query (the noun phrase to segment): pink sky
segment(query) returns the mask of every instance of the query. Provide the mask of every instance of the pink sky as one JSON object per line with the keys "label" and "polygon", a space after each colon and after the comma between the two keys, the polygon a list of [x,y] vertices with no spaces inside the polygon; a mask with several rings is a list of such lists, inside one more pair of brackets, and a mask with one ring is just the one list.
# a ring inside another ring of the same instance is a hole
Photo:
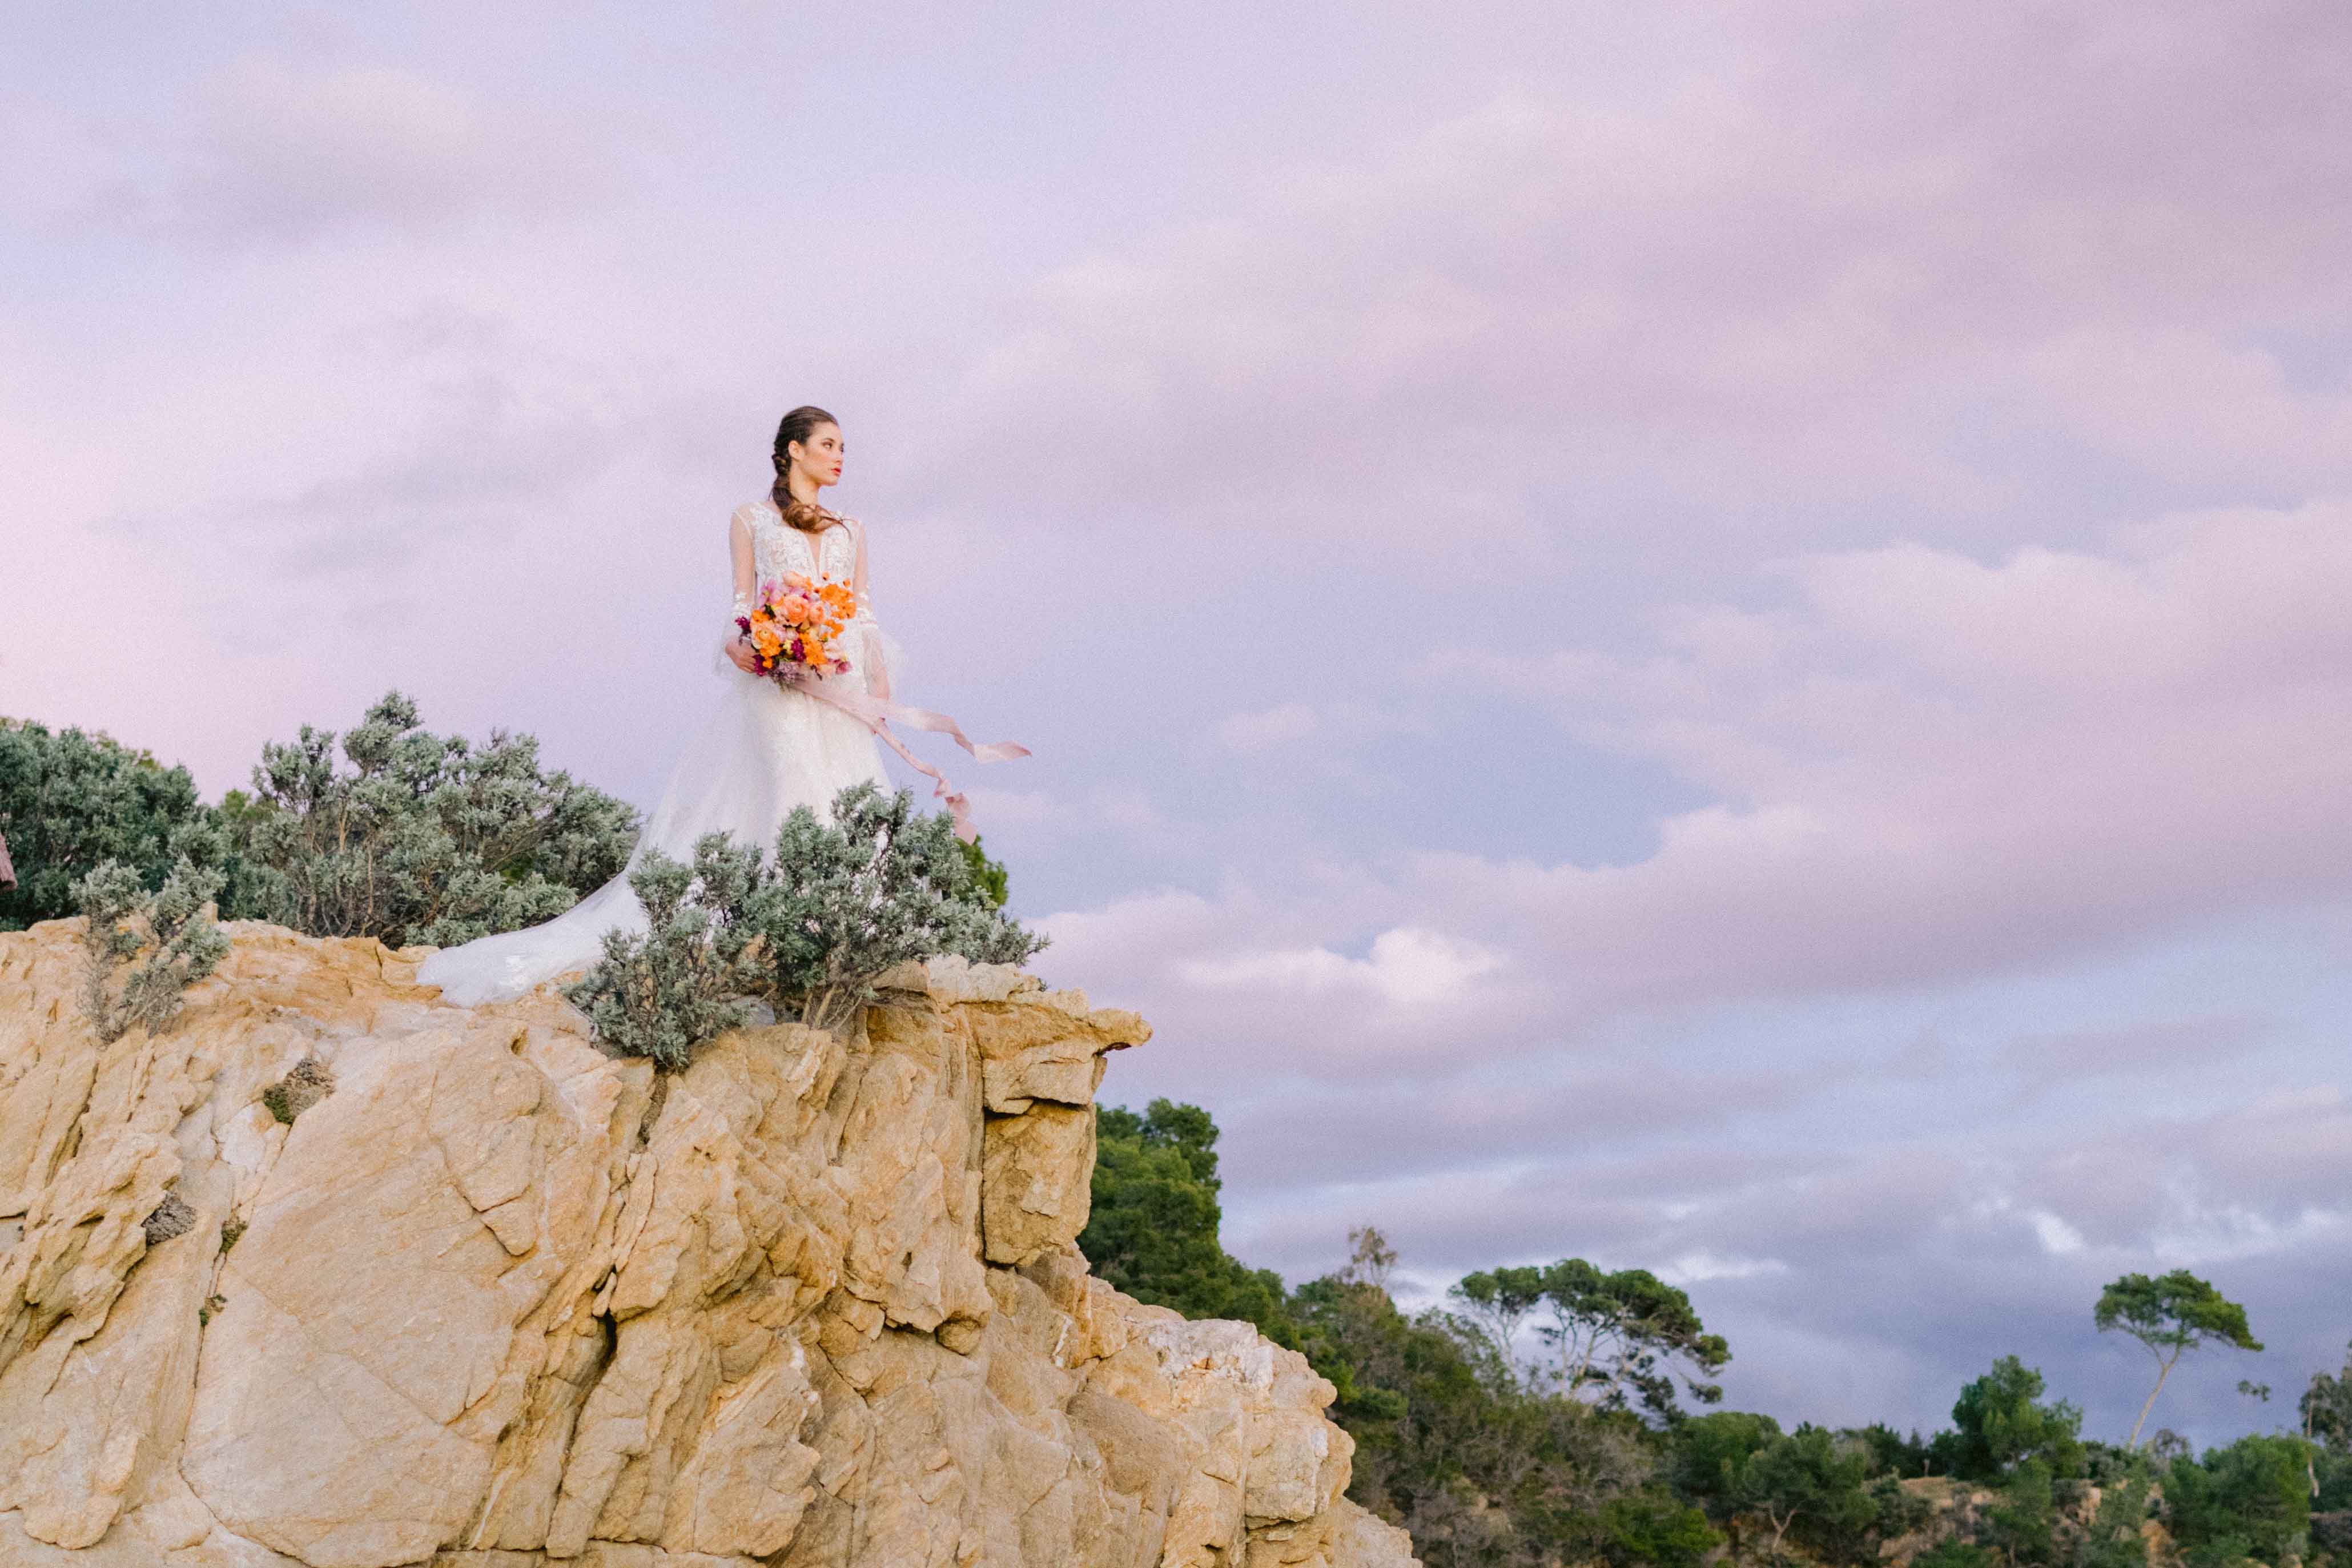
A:
{"label": "pink sky", "polygon": [[1730,1398],[1793,1418],[1931,1423],[1993,1354],[2026,1352],[2112,1436],[2137,1406],[2138,1367],[2088,1330],[2097,1285],[2124,1269],[2191,1265],[2247,1302],[2270,1353],[2206,1368],[2167,1394],[2171,1420],[2213,1436],[2270,1419],[2228,1391],[2241,1375],[2294,1388],[2352,1335],[2345,965],[2352,933],[2352,15],[2308,4],[1929,5],[1030,7],[560,7],[247,8],[228,18],[54,10],[15,21],[0,77],[0,451],[9,572],[0,712],[109,729],[226,788],[302,721],[341,727],[396,685],[440,728],[530,730],[560,763],[645,803],[708,683],[729,508],[759,489],[775,416],[810,399],[842,414],[852,454],[841,500],[873,530],[877,604],[911,652],[911,692],[1038,756],[968,780],[1023,910],[1056,937],[1040,969],[1160,1024],[1105,1094],[1196,1100],[1226,1126],[1230,1245],[1297,1279],[1337,1263],[1350,1224],[1386,1226],[1424,1291],[1470,1268],[1578,1254],[1668,1271],[1733,1342]]}

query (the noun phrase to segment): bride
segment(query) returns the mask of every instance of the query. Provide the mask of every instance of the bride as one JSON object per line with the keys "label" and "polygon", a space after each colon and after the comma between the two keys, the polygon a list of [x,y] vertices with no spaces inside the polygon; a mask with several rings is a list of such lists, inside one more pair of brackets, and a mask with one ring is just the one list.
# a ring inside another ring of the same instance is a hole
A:
{"label": "bride", "polygon": [[838,791],[865,780],[887,787],[877,743],[877,735],[935,781],[962,826],[962,801],[934,771],[906,752],[880,721],[886,717],[950,734],[984,761],[1027,754],[1012,743],[975,748],[943,717],[890,704],[892,647],[874,621],[867,592],[867,554],[863,526],[821,507],[818,493],[841,479],[845,448],[837,421],[822,408],[802,405],[782,417],[772,449],[776,480],[769,499],[744,504],[733,512],[730,531],[736,616],[748,616],[766,584],[793,574],[847,582],[855,589],[856,610],[835,648],[851,668],[795,689],[758,675],[755,651],[746,637],[735,634],[719,649],[742,677],[729,676],[725,698],[678,760],[624,871],[560,917],[536,927],[486,937],[431,954],[418,969],[419,983],[440,986],[444,999],[467,1005],[515,997],[557,976],[594,964],[607,930],[644,931],[646,918],[627,877],[649,849],[690,861],[697,839],[717,831],[766,847],[793,808],[807,805],[824,818]]}

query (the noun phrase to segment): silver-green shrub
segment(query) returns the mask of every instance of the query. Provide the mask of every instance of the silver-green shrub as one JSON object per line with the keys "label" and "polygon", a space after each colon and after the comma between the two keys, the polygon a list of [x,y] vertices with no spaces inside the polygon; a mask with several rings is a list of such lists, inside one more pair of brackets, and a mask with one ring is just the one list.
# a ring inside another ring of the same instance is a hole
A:
{"label": "silver-green shrub", "polygon": [[744,907],[760,873],[760,852],[754,847],[738,847],[722,833],[700,839],[691,867],[650,849],[630,873],[630,884],[648,917],[645,932],[606,931],[600,963],[564,994],[589,1016],[597,1037],[623,1055],[649,1057],[662,1070],[683,1070],[696,1045],[743,1022],[749,1007],[744,994],[757,979],[743,960],[752,934],[742,920]]}
{"label": "silver-green shrub", "polygon": [[[178,1018],[185,987],[213,973],[230,949],[230,940],[215,924],[210,906],[223,884],[222,872],[181,859],[154,894],[147,893],[135,868],[119,860],[106,859],[75,885],[75,896],[86,920],[83,1010],[101,1041],[111,1042],[136,1026],[159,1034]],[[121,965],[135,958],[142,960],[117,984]]]}
{"label": "silver-green shrub", "polygon": [[829,824],[805,807],[795,810],[779,830],[772,860],[719,834],[700,840],[691,868],[649,851],[630,879],[649,919],[645,934],[607,933],[601,963],[566,994],[589,1015],[599,1037],[623,1054],[647,1055],[667,1070],[683,1068],[696,1046],[741,1021],[752,998],[814,1026],[840,1029],[874,998],[877,979],[901,963],[955,953],[977,963],[1020,963],[1046,944],[1001,912],[944,817],[917,816],[910,795],[861,783],[835,797]]}
{"label": "silver-green shrub", "polygon": [[394,948],[416,942],[446,946],[538,923],[563,911],[625,866],[638,826],[634,808],[560,772],[542,772],[533,737],[494,731],[486,746],[424,731],[415,702],[395,691],[376,703],[341,742],[349,771],[337,765],[334,733],[303,726],[296,742],[268,744],[253,775],[254,794],[227,803],[249,889],[239,911],[320,936],[373,935]]}
{"label": "silver-green shrub", "polygon": [[779,831],[772,871],[756,881],[743,917],[758,939],[749,952],[763,994],[816,1027],[838,1027],[873,999],[877,978],[900,963],[954,953],[976,963],[1023,963],[1047,943],[1001,912],[944,816],[916,815],[908,791],[887,795],[869,783],[844,790],[833,803],[831,823],[823,823],[806,807],[795,809]]}

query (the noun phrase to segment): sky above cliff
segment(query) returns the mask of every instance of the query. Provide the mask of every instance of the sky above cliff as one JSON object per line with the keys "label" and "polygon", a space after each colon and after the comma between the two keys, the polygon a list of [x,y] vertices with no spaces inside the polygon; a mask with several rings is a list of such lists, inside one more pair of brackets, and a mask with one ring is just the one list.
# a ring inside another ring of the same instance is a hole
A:
{"label": "sky above cliff", "polygon": [[340,727],[395,685],[439,728],[529,730],[555,762],[645,805],[712,685],[729,509],[765,489],[765,440],[784,406],[815,400],[843,416],[851,453],[838,503],[870,524],[878,608],[909,650],[908,693],[1036,756],[964,776],[1023,912],[1055,936],[1041,972],[1155,1019],[1159,1039],[1115,1061],[1106,1100],[1191,1099],[1223,1125],[1230,1247],[1297,1279],[1339,1264],[1351,1225],[1380,1225],[1422,1293],[1472,1268],[1579,1255],[1675,1279],[1732,1343],[1729,1401],[1795,1419],[1939,1424],[1960,1382],[2014,1351],[2120,1437],[2147,1387],[2143,1352],[2093,1334],[2090,1302],[2115,1274],[2189,1266],[2246,1303],[2269,1352],[2192,1362],[2156,1417],[2208,1439],[2292,1418],[2282,1404],[2352,1338],[2352,11],[2291,4],[1225,5],[677,6],[16,8],[0,58],[0,510],[8,546],[0,712],[100,727],[189,765],[215,796],[304,720]]}

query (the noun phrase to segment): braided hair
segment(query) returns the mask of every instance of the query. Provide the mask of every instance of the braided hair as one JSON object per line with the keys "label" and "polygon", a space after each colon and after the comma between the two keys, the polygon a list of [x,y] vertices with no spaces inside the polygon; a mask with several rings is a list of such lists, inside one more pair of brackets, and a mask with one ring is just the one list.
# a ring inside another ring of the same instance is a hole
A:
{"label": "braided hair", "polygon": [[835,521],[835,515],[822,507],[793,497],[788,483],[792,464],[790,447],[794,442],[806,443],[820,426],[840,423],[828,411],[814,405],[801,405],[785,414],[777,428],[772,455],[776,477],[771,497],[784,523],[805,531],[817,531]]}

